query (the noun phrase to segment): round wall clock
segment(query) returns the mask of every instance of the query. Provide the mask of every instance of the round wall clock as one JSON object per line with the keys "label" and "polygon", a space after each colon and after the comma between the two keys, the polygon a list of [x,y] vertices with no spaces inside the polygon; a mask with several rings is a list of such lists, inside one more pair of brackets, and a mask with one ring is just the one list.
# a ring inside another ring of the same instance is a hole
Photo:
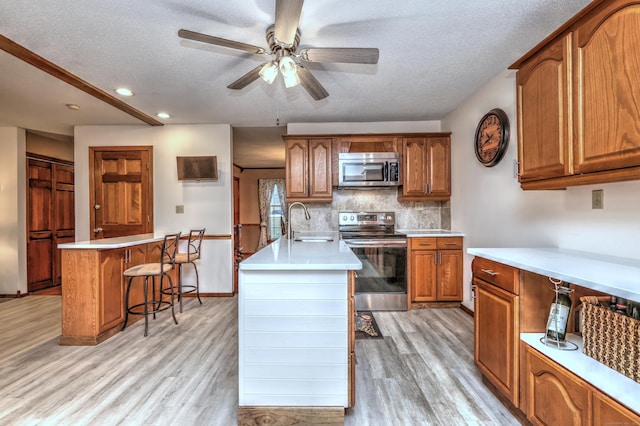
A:
{"label": "round wall clock", "polygon": [[495,165],[500,161],[506,150],[509,139],[509,121],[508,117],[504,111],[496,108],[490,111],[482,117],[476,129],[475,136],[475,154],[479,162],[487,167],[491,167]]}

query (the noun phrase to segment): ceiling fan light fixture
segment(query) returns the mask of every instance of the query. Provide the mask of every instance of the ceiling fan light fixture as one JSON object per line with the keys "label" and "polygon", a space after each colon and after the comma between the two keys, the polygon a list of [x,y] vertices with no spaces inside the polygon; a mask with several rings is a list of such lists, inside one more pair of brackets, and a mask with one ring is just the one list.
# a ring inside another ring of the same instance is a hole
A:
{"label": "ceiling fan light fixture", "polygon": [[265,64],[261,69],[259,74],[262,79],[269,84],[272,84],[277,76],[278,72],[278,65],[276,61],[272,61]]}
{"label": "ceiling fan light fixture", "polygon": [[279,67],[285,83],[285,87],[288,88],[293,87],[300,84],[300,80],[297,74],[297,66],[294,60],[289,57],[290,56],[286,56],[280,59]]}

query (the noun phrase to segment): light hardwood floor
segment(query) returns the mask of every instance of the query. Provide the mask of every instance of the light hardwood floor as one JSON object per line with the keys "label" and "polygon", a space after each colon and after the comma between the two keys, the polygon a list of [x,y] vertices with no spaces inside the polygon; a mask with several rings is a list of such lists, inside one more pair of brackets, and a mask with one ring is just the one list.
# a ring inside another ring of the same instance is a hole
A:
{"label": "light hardwood floor", "polygon": [[[237,298],[204,298],[202,307],[192,298],[185,299],[184,313],[178,315],[179,325],[174,325],[167,310],[150,322],[149,337],[143,338],[143,321],[139,321],[127,329],[95,347],[66,347],[57,345],[57,337],[60,333],[60,296],[32,296],[0,304],[0,425],[116,425],[236,425],[237,390]],[[480,375],[473,365],[473,319],[458,309],[437,309],[405,312],[378,312],[374,314],[385,339],[357,340],[357,403],[345,416],[345,425],[496,425],[519,424],[516,420],[481,383]]]}

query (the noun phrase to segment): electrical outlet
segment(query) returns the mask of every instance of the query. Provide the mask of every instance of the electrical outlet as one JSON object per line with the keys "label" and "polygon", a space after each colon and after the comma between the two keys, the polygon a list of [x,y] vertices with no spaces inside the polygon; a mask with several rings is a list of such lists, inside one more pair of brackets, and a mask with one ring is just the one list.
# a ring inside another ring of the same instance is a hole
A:
{"label": "electrical outlet", "polygon": [[176,214],[183,214],[184,212],[184,205],[177,205],[176,204],[175,209]]}
{"label": "electrical outlet", "polygon": [[597,190],[593,190],[592,193],[592,209],[603,209],[604,201],[604,192],[601,188]]}
{"label": "electrical outlet", "polygon": [[424,209],[424,204],[421,202],[415,202],[415,209],[420,211]]}

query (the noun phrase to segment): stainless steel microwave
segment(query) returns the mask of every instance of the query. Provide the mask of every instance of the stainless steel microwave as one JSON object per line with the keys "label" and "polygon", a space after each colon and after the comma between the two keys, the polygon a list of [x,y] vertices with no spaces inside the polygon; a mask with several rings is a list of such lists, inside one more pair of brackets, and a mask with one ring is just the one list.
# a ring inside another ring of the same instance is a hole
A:
{"label": "stainless steel microwave", "polygon": [[339,153],[338,159],[339,171],[339,179],[338,186],[343,188],[354,187],[382,187],[397,186],[401,184],[399,157],[398,153],[388,152],[376,152],[372,153]]}

